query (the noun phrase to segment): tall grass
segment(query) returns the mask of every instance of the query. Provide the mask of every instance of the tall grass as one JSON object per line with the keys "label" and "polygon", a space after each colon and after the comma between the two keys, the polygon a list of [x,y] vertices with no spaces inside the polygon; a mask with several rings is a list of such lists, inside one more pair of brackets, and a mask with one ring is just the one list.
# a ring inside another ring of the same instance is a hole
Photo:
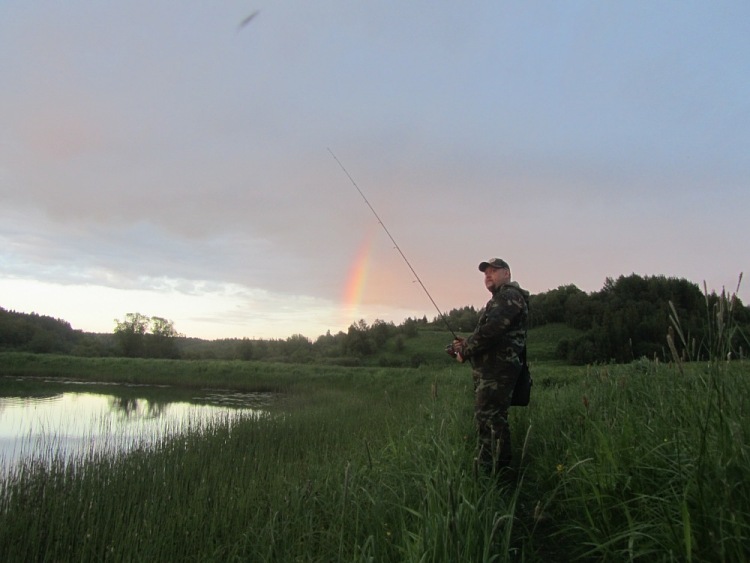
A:
{"label": "tall grass", "polygon": [[[750,416],[750,381],[744,361],[728,362],[722,349],[708,361],[659,364],[643,359],[630,364],[572,368],[539,362],[532,367],[535,383],[530,407],[511,409],[516,480],[502,480],[476,471],[469,369],[329,369],[269,366],[265,373],[237,373],[237,386],[270,385],[287,391],[282,410],[254,420],[216,422],[121,457],[83,457],[71,463],[27,464],[0,484],[0,556],[3,560],[302,561],[745,561],[750,541]],[[215,364],[221,379],[231,384],[230,371],[240,364]]]}
{"label": "tall grass", "polygon": [[750,475],[747,442],[750,425],[746,417],[749,386],[745,366],[732,366],[730,392],[723,406],[723,424],[718,417],[711,417],[703,366],[693,366],[682,376],[667,366],[652,366],[645,372],[630,366],[611,366],[592,369],[579,385],[571,385],[550,395],[539,396],[533,410],[545,410],[544,414],[522,413],[532,419],[532,456],[527,468],[526,482],[538,483],[543,494],[531,495],[528,489],[521,494],[536,508],[532,526],[534,538],[556,541],[557,560],[610,560],[743,561],[750,536],[750,497],[742,488]]}
{"label": "tall grass", "polygon": [[174,439],[166,439],[153,450],[136,450],[120,457],[84,457],[72,463],[26,463],[2,483],[0,494],[0,552],[6,560],[143,560],[362,561],[415,560],[431,553],[428,560],[486,560],[511,537],[503,532],[511,508],[498,487],[473,478],[468,378],[449,371],[440,374],[387,372],[364,377],[321,380],[314,397],[296,395],[289,398],[289,412],[231,424],[211,424]]}
{"label": "tall grass", "polygon": [[[543,484],[536,505],[531,538],[555,538],[558,560],[745,561],[750,549],[750,495],[745,484],[750,478],[750,420],[747,416],[750,405],[750,383],[745,362],[727,362],[734,336],[731,318],[732,297],[723,294],[707,316],[710,338],[699,345],[708,352],[709,362],[684,362],[685,355],[676,352],[674,365],[659,365],[643,359],[628,366],[599,366],[589,370],[579,384],[572,384],[551,394],[539,394],[533,408],[522,413],[521,422],[534,425],[534,453],[540,457],[529,464],[526,480]],[[672,319],[684,346],[690,341],[680,333],[679,319]],[[548,550],[543,540],[540,552]]]}

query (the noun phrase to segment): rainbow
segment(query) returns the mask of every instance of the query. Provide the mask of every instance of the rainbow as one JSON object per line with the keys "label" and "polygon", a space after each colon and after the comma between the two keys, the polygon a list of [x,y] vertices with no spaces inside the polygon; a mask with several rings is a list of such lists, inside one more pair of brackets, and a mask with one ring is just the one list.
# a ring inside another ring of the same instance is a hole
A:
{"label": "rainbow", "polygon": [[371,250],[376,228],[371,228],[362,241],[358,248],[353,262],[349,270],[344,290],[343,303],[346,310],[352,312],[360,305],[366,284],[369,267]]}

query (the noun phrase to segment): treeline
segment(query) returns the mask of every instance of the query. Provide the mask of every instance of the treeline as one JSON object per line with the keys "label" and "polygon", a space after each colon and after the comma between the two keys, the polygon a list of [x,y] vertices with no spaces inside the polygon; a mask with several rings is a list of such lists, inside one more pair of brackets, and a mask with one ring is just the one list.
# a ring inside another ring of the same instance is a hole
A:
{"label": "treeline", "polygon": [[[672,325],[671,317],[676,317],[688,343],[680,349],[686,359],[707,358],[708,315],[715,315],[720,296],[713,292],[709,294],[688,280],[661,276],[641,276],[633,274],[616,278],[607,278],[601,291],[588,294],[571,284],[530,296],[529,325],[531,330],[549,324],[563,324],[574,330],[575,337],[561,339],[557,345],[556,358],[577,365],[614,362],[623,363],[643,358],[671,361],[672,355],[667,344],[667,335]],[[733,300],[732,322],[737,328],[732,345],[735,357],[745,356],[750,346],[750,310],[735,296]],[[481,312],[468,307],[448,312],[444,318],[434,317],[429,326],[439,329],[449,325],[456,331],[464,332],[474,328]]]}
{"label": "treeline", "polygon": [[409,318],[400,325],[376,319],[370,326],[363,319],[349,326],[347,331],[333,334],[329,331],[314,341],[301,334],[296,334],[284,339],[225,339],[210,341],[195,339],[185,339],[180,342],[181,356],[186,359],[225,359],[304,363],[317,363],[348,366],[373,365],[396,367],[417,367],[427,360],[426,355],[407,351],[406,341],[415,337],[429,325],[427,319],[418,320]]}
{"label": "treeline", "polygon": [[231,339],[207,340],[186,337],[177,332],[172,321],[139,313],[127,313],[123,320],[114,319],[115,328],[111,334],[86,333],[72,328],[68,322],[35,313],[29,314],[6,310],[0,307],[0,351],[19,351],[95,357],[133,357],[175,359],[255,360],[306,363],[314,362],[353,366],[373,363],[371,358],[388,352],[387,357],[373,362],[379,365],[404,366],[417,366],[425,361],[425,354],[403,354],[405,340],[414,337],[429,324],[426,317],[420,320],[408,319],[398,326],[378,319],[369,326],[363,319],[353,324],[347,330],[332,334],[328,332],[313,341],[302,334],[295,334],[285,339]]}
{"label": "treeline", "polygon": [[73,352],[84,337],[82,331],[72,329],[71,325],[67,321],[33,313],[29,314],[6,310],[0,306],[0,350],[19,350],[37,353],[46,353],[69,354]]}
{"label": "treeline", "polygon": [[[93,334],[75,330],[65,321],[35,314],[26,314],[0,309],[0,349],[88,356],[117,356],[163,358],[253,360],[349,365],[416,366],[441,358],[441,345],[449,329],[459,334],[471,333],[482,311],[468,306],[452,310],[431,320],[407,318],[401,325],[376,319],[370,326],[363,319],[334,334],[328,332],[313,341],[300,333],[284,339],[224,339],[209,341],[180,335],[170,320],[129,312],[122,321],[116,319],[113,334]],[[562,339],[557,343],[556,358],[573,364],[627,362],[642,358],[670,361],[671,357],[666,338],[671,326],[670,316],[676,315],[688,343],[680,349],[691,359],[706,357],[707,320],[720,298],[715,293],[707,294],[690,281],[662,276],[643,277],[634,274],[614,279],[608,278],[600,291],[588,294],[571,284],[530,297],[530,329],[554,323],[568,325],[576,336]],[[747,337],[750,333],[750,309],[735,298],[732,304],[733,323],[738,327],[732,346],[736,357],[744,356],[750,346]],[[422,338],[424,345],[407,344],[412,339],[430,332],[440,332],[434,339]]]}
{"label": "treeline", "polygon": [[[688,343],[680,349],[687,359],[707,358],[708,315],[715,315],[720,296],[715,293],[708,294],[693,283],[683,279],[669,278],[663,276],[643,277],[634,274],[613,279],[608,277],[601,291],[587,294],[572,284],[530,297],[530,323],[532,327],[553,323],[563,323],[581,332],[576,338],[560,340],[556,356],[573,364],[584,364],[596,362],[627,362],[642,358],[672,360],[667,343],[667,335],[673,325],[669,318],[676,316]],[[737,328],[732,345],[736,357],[746,355],[749,345],[747,337],[750,333],[750,310],[736,296],[732,302],[733,322]]]}
{"label": "treeline", "polygon": [[176,337],[180,336],[175,330],[172,321],[158,317],[149,317],[136,313],[127,314],[124,321],[115,320],[115,328],[112,334],[87,333],[80,330],[73,329],[68,321],[34,313],[21,313],[0,307],[0,351],[18,351],[94,357],[124,357],[179,358],[179,352]]}

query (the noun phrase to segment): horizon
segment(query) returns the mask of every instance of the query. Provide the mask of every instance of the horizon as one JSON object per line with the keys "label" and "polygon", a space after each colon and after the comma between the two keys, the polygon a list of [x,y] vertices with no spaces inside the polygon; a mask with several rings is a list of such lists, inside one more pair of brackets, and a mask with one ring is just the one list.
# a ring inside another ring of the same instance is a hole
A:
{"label": "horizon", "polygon": [[[361,318],[352,320],[346,327],[336,330],[328,329],[323,332],[313,336],[307,334],[296,332],[278,336],[228,336],[209,338],[183,333],[175,323],[174,327],[180,337],[209,341],[228,340],[284,340],[297,335],[302,335],[313,343],[319,338],[329,333],[333,335],[346,332],[349,327],[364,319],[369,328],[376,321],[381,321],[400,326],[409,319],[420,320],[426,318],[428,322],[437,323],[441,320],[437,310],[433,307],[433,315],[408,316],[398,321],[394,319],[385,319],[376,317],[370,320]],[[60,321],[68,323],[73,330],[77,330],[87,334],[114,334],[114,319],[112,329],[108,331],[88,330],[76,327],[68,319],[47,314],[36,311],[19,311],[7,308],[1,303],[0,308],[10,312],[47,317]],[[644,279],[657,278],[680,279],[696,286],[700,292],[704,292],[703,283],[697,283],[691,280],[661,274],[643,275],[630,273],[609,277],[616,281],[621,277],[636,275]],[[730,288],[723,287],[719,289],[706,286],[709,295],[721,295],[722,291],[726,292],[728,297],[735,295],[743,307],[750,307],[736,292],[737,286]],[[459,310],[465,307],[472,307],[479,312],[487,302],[483,302],[478,306],[473,304],[461,305],[440,311],[444,314],[449,314],[454,310]],[[124,320],[127,314],[134,313],[139,313],[149,317],[162,317],[173,323],[174,320],[159,314],[153,315],[134,310],[122,314],[120,320]],[[543,292],[529,293],[531,297],[571,285],[577,287],[575,284],[563,284]],[[604,289],[605,280],[601,288],[593,291],[586,291],[578,288],[589,296]],[[738,284],[741,283],[742,274],[738,274]]]}
{"label": "horizon", "polygon": [[[658,3],[642,0],[619,3],[568,2],[555,4],[480,0],[460,7],[423,1],[362,3],[338,0],[272,2],[141,0],[117,3],[71,0],[64,3],[0,2],[0,67],[4,81],[0,98],[0,301],[17,310],[39,309],[91,331],[107,332],[116,318],[137,310],[171,319],[180,332],[208,338],[338,333],[360,319],[391,321],[433,314],[434,309],[383,229],[387,228],[441,310],[487,302],[477,265],[493,256],[507,260],[517,281],[534,294],[572,283],[585,292],[597,291],[608,277],[653,272],[734,290],[740,272],[748,270],[750,147],[749,3],[743,1]],[[382,220],[375,218],[351,184],[350,177]],[[750,302],[750,291],[742,286],[739,298]]]}

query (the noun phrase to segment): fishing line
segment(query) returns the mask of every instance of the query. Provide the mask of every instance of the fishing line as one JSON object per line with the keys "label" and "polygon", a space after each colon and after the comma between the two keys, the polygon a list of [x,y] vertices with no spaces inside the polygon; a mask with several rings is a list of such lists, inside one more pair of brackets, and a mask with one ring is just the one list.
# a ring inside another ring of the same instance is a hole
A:
{"label": "fishing line", "polygon": [[458,338],[449,323],[447,319],[438,306],[427,289],[417,273],[389,231],[382,220],[355,181],[341,162],[336,156],[330,148],[327,149],[334,159],[339,165],[363,199],[378,221],[381,226],[388,236],[396,249],[399,253],[411,271],[415,278],[426,294],[451,333],[456,339]]}

